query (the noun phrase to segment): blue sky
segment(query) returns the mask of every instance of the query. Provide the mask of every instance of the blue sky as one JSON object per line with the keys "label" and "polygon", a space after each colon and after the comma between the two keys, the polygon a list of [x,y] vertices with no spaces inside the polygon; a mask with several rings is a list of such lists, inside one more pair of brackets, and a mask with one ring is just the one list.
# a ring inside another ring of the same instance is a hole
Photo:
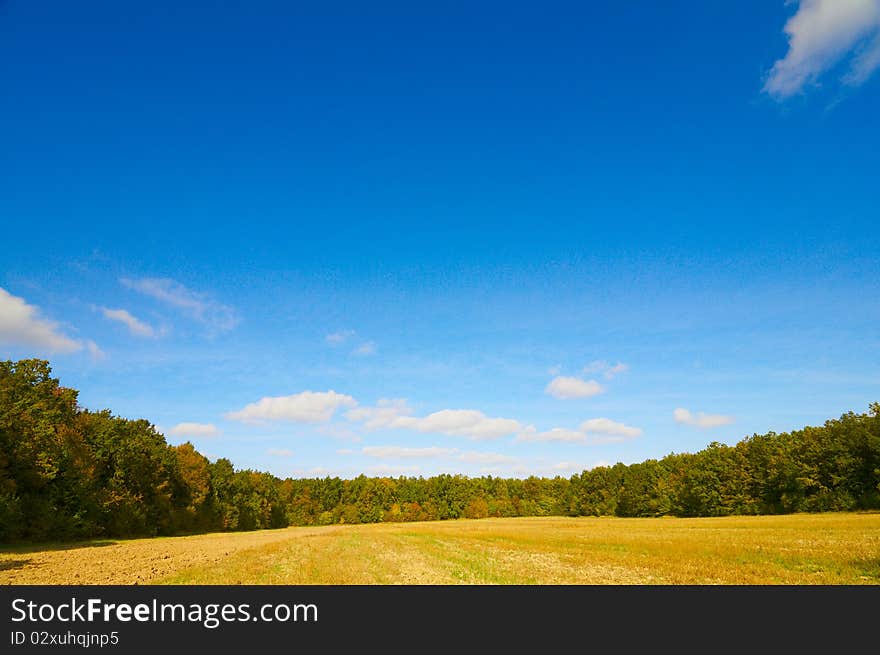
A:
{"label": "blue sky", "polygon": [[310,8],[256,0],[241,7],[195,2],[28,2],[0,1],[0,358],[47,357],[63,384],[79,388],[81,405],[155,422],[173,444],[189,440],[208,455],[284,476],[380,474],[564,475],[603,463],[631,462],[820,422],[880,400],[880,236],[878,222],[880,0],[804,0],[797,2],[480,3],[336,3]]}

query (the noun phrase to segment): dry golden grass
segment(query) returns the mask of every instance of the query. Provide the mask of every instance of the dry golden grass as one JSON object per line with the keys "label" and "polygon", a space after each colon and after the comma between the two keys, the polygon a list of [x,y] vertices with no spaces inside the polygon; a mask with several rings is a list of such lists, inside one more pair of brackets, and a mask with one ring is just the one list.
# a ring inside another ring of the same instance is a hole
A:
{"label": "dry golden grass", "polygon": [[311,527],[255,532],[92,543],[70,547],[18,548],[0,551],[0,583],[13,584],[615,584],[880,584],[880,513],[833,514],[685,519],[551,518],[491,519],[468,521]]}

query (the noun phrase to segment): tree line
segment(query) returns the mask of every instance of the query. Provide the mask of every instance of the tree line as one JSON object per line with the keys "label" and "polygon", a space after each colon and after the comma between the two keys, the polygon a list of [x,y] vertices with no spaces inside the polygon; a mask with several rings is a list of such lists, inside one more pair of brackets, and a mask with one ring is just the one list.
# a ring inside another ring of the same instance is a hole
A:
{"label": "tree line", "polygon": [[716,442],[696,453],[673,453],[661,459],[591,469],[569,477],[513,479],[442,474],[431,477],[381,477],[282,479],[265,472],[235,469],[229,459],[208,460],[189,443],[171,446],[148,420],[131,420],[115,416],[109,410],[93,411],[79,407],[76,390],[61,386],[45,360],[0,361],[0,543],[180,534],[345,523],[393,522],[517,516],[705,516],[880,509],[880,403],[872,404],[867,414],[848,413],[823,425],[786,433],[753,435],[730,447]]}

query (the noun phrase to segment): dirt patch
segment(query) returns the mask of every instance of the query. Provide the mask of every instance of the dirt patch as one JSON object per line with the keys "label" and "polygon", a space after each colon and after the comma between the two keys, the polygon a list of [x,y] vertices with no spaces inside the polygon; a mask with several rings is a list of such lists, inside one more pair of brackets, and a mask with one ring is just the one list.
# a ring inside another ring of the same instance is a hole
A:
{"label": "dirt patch", "polygon": [[[216,533],[194,536],[121,541],[95,548],[88,545],[55,550],[31,551],[25,555],[17,551],[0,553],[0,584],[23,584],[30,585],[53,584],[148,584],[188,568],[221,565],[226,558],[248,550],[259,549],[268,545],[305,536],[317,529],[305,528],[288,528],[244,533]],[[328,528],[321,528],[323,534]]]}

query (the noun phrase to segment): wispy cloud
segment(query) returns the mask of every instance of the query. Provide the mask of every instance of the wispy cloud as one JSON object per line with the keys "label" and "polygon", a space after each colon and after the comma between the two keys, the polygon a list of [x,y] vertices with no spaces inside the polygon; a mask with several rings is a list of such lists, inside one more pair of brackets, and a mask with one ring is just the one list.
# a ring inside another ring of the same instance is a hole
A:
{"label": "wispy cloud", "polygon": [[784,100],[817,83],[820,77],[842,61],[847,60],[847,70],[842,79],[845,84],[856,85],[863,83],[880,67],[880,0],[800,0],[797,12],[786,23],[784,31],[788,36],[789,48],[784,58],[774,62],[762,90],[777,100]]}
{"label": "wispy cloud", "polygon": [[100,310],[106,319],[119,322],[127,326],[131,334],[142,337],[151,338],[157,336],[157,332],[149,325],[135,317],[125,309],[111,309],[104,307],[99,307]]}
{"label": "wispy cloud", "polygon": [[599,383],[594,380],[583,380],[579,378],[559,376],[555,378],[549,383],[545,389],[545,393],[559,399],[572,399],[590,397],[601,393],[605,390]]}
{"label": "wispy cloud", "polygon": [[349,420],[362,422],[365,428],[372,430],[391,426],[398,417],[412,415],[412,410],[405,399],[380,399],[375,407],[358,407],[350,410],[345,414]]}
{"label": "wispy cloud", "polygon": [[428,433],[439,433],[454,436],[462,436],[474,439],[492,439],[516,433],[523,429],[523,425],[518,421],[511,419],[489,417],[477,410],[455,409],[445,409],[422,417],[401,416],[397,418],[391,427],[406,428]]}
{"label": "wispy cloud", "polygon": [[355,330],[341,330],[330,334],[325,337],[325,342],[332,346],[337,346],[343,344],[356,335]]}
{"label": "wispy cloud", "polygon": [[[350,329],[343,329],[325,336],[325,342],[332,347],[338,347],[353,342],[358,335],[357,331]],[[377,352],[378,346],[375,341],[364,341],[351,350],[351,354],[356,356],[363,357],[371,356]]]}
{"label": "wispy cloud", "polygon": [[577,443],[593,445],[624,442],[638,437],[643,434],[642,429],[601,417],[584,421],[576,430],[564,428],[555,428],[541,433],[531,426],[518,435],[517,440],[531,442],[550,442]]}
{"label": "wispy cloud", "polygon": [[169,434],[176,436],[210,438],[220,436],[220,430],[213,424],[207,423],[187,422],[183,422],[176,425],[169,430]]}
{"label": "wispy cloud", "polygon": [[474,451],[466,451],[457,455],[455,458],[463,462],[478,464],[485,466],[508,465],[518,461],[515,457],[505,454],[492,452]]}
{"label": "wispy cloud", "polygon": [[190,290],[182,284],[170,278],[141,278],[137,279],[123,278],[119,281],[127,287],[141,293],[178,310],[186,316],[204,325],[212,330],[221,332],[233,329],[241,320],[234,309],[213,299],[207,294]]}
{"label": "wispy cloud", "polygon": [[[52,353],[67,353],[82,350],[86,343],[71,338],[62,332],[57,323],[41,317],[38,307],[29,304],[22,298],[13,295],[0,287],[0,343],[34,348],[41,352]],[[100,351],[93,342],[88,342],[90,352],[94,353]]]}
{"label": "wispy cloud", "polygon": [[629,367],[626,363],[618,362],[613,365],[606,361],[602,360],[598,360],[592,362],[583,368],[585,373],[601,373],[605,378],[610,380],[619,374],[629,371]]}
{"label": "wispy cloud", "polygon": [[601,461],[591,465],[586,465],[582,463],[570,461],[563,461],[553,464],[550,468],[551,472],[556,475],[562,475],[567,474],[569,475],[578,474],[584,471],[587,471],[600,466],[608,466],[607,462]]}
{"label": "wispy cloud", "polygon": [[422,447],[416,448],[410,447],[388,446],[369,446],[362,448],[361,452],[369,457],[384,458],[401,458],[405,459],[416,458],[437,458],[448,457],[456,453],[455,449],[436,447]]}
{"label": "wispy cloud", "polygon": [[643,432],[641,428],[636,428],[605,418],[595,418],[584,421],[580,426],[580,430],[586,434],[601,435],[606,435],[614,437],[621,437],[626,439],[635,438],[641,436]]}
{"label": "wispy cloud", "polygon": [[421,417],[411,416],[405,401],[399,400],[383,400],[375,407],[356,408],[346,413],[348,419],[354,421],[363,421],[366,427],[372,429],[383,428],[408,429],[425,433],[435,433],[453,436],[462,436],[476,440],[483,439],[491,439],[517,433],[525,427],[518,421],[505,418],[492,418],[477,410],[463,409],[446,409]]}
{"label": "wispy cloud", "polygon": [[370,474],[380,476],[402,476],[417,474],[421,469],[419,465],[404,466],[398,465],[381,464],[369,467],[365,470]]}
{"label": "wispy cloud", "polygon": [[701,412],[695,415],[688,410],[683,408],[678,408],[674,410],[673,415],[676,422],[700,428],[705,429],[731,424],[735,421],[734,416],[714,414],[706,414]]}
{"label": "wispy cloud", "polygon": [[283,449],[271,448],[266,451],[266,454],[271,456],[278,457],[288,458],[294,456],[294,451],[287,449]]}
{"label": "wispy cloud", "polygon": [[387,459],[445,459],[487,466],[516,463],[517,458],[501,453],[478,451],[463,451],[453,448],[446,448],[433,446],[429,447],[369,446],[362,449],[362,454],[371,457]]}
{"label": "wispy cloud", "polygon": [[334,439],[354,443],[358,443],[362,441],[361,435],[356,431],[344,424],[336,423],[325,423],[327,424],[318,425],[315,429],[316,432]]}
{"label": "wispy cloud", "polygon": [[225,414],[225,418],[236,421],[251,422],[264,420],[275,421],[283,420],[288,421],[313,423],[329,421],[337,409],[341,407],[354,407],[357,403],[351,396],[340,394],[331,390],[324,392],[306,391],[288,396],[274,397],[265,397],[253,403],[249,404],[240,410]]}
{"label": "wispy cloud", "polygon": [[94,341],[90,340],[86,340],[84,343],[87,350],[93,360],[98,361],[102,360],[106,358],[106,354]]}
{"label": "wispy cloud", "polygon": [[378,348],[376,343],[372,341],[368,341],[360,345],[353,350],[352,354],[363,357],[372,355],[376,353]]}

